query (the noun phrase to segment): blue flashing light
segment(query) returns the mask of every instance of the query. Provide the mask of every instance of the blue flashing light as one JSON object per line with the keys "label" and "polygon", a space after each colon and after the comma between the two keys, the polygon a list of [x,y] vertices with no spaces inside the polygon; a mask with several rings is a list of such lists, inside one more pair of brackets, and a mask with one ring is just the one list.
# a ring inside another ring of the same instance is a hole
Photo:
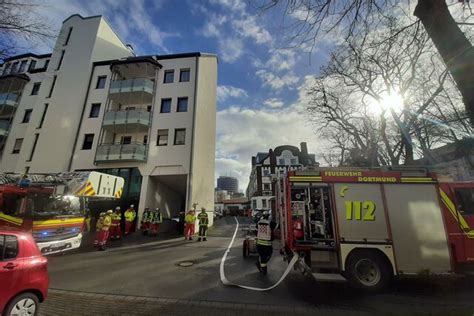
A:
{"label": "blue flashing light", "polygon": [[41,234],[44,236],[47,236],[48,234],[48,232],[47,231],[43,231]]}

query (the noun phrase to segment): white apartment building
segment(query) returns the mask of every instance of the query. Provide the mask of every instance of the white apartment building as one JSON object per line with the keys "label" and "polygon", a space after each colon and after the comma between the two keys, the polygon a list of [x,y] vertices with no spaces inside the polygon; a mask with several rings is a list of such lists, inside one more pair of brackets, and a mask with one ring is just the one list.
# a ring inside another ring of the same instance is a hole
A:
{"label": "white apartment building", "polygon": [[125,177],[126,181],[122,206],[131,203],[138,204],[139,215],[147,207],[160,207],[166,217],[170,218],[198,203],[198,208],[203,207],[212,212],[214,208],[214,181],[216,114],[217,59],[215,55],[200,53],[165,55],[135,56],[130,45],[124,44],[102,16],[83,17],[75,14],[64,21],[52,53],[45,55],[26,54],[9,58],[0,68],[0,172],[31,173],[96,170]]}

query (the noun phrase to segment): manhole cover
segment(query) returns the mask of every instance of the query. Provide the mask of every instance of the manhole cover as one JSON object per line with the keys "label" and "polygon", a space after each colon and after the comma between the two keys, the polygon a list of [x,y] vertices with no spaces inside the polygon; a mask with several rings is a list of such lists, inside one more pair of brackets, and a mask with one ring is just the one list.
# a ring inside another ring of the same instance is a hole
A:
{"label": "manhole cover", "polygon": [[184,262],[179,262],[177,265],[181,267],[189,267],[193,265],[195,263],[191,261],[182,261]]}

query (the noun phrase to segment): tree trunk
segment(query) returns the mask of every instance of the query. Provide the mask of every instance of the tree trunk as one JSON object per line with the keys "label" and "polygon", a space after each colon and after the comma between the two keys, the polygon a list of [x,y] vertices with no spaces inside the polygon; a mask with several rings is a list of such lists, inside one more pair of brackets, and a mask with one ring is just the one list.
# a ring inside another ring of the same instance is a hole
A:
{"label": "tree trunk", "polygon": [[414,13],[422,22],[428,34],[437,48],[462,95],[464,103],[472,124],[474,127],[474,49],[472,45],[458,26],[452,17],[446,4],[445,0],[418,0]]}

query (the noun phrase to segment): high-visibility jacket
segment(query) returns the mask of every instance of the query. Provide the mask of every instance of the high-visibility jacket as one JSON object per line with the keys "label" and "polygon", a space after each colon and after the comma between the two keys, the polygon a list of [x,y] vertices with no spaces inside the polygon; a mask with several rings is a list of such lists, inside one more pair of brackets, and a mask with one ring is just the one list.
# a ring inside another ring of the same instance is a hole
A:
{"label": "high-visibility jacket", "polygon": [[102,226],[102,230],[104,231],[109,230],[110,225],[111,227],[112,220],[112,216],[110,215],[106,215],[103,220]]}
{"label": "high-visibility jacket", "polygon": [[150,222],[153,224],[158,224],[162,223],[162,216],[161,212],[152,212],[151,214],[152,216]]}
{"label": "high-visibility jacket", "polygon": [[259,245],[268,246],[272,246],[272,229],[270,221],[265,219],[262,219],[258,222],[257,227],[257,239],[256,243]]}
{"label": "high-visibility jacket", "polygon": [[112,221],[116,221],[120,222],[121,218],[121,215],[116,213],[114,213],[110,216],[112,216]]}
{"label": "high-visibility jacket", "polygon": [[99,217],[98,221],[97,219],[96,227],[96,231],[100,231],[102,229],[104,217]]}
{"label": "high-visibility jacket", "polygon": [[185,223],[190,224],[195,224],[196,218],[196,216],[191,214],[187,214],[185,217]]}
{"label": "high-visibility jacket", "polygon": [[209,220],[207,212],[204,211],[204,212],[199,213],[197,216],[197,218],[199,222],[199,226],[208,226],[209,222]]}
{"label": "high-visibility jacket", "polygon": [[135,217],[136,217],[136,213],[135,210],[129,209],[128,208],[124,214],[125,220],[130,222],[134,221]]}
{"label": "high-visibility jacket", "polygon": [[150,222],[152,218],[152,213],[149,211],[144,211],[142,219],[142,222],[145,223]]}

